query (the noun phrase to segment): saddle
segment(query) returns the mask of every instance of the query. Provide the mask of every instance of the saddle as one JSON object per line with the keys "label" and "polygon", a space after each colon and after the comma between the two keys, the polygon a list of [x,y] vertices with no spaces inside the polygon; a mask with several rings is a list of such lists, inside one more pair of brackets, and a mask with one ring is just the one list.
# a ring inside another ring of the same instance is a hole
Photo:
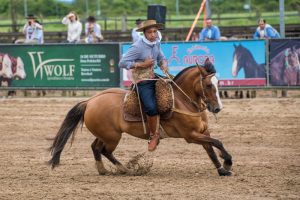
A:
{"label": "saddle", "polygon": [[[163,119],[167,119],[171,117],[172,115],[172,111],[171,111],[174,106],[174,98],[173,89],[170,83],[163,79],[159,79],[155,84],[156,96],[158,112],[160,114],[160,118]],[[142,103],[138,100],[138,96],[134,85],[125,95],[122,108],[123,108],[123,116],[125,121],[129,121],[134,122],[142,121],[142,119],[139,102],[140,103]],[[141,104],[142,113],[143,115],[143,119],[146,120],[146,115],[143,109],[143,107]]]}

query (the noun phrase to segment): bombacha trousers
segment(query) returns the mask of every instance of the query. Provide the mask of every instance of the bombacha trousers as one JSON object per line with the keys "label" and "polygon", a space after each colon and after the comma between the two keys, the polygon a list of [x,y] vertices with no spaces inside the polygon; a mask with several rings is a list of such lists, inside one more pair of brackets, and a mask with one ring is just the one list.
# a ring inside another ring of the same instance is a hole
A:
{"label": "bombacha trousers", "polygon": [[156,80],[145,80],[147,81],[142,81],[137,84],[137,90],[139,94],[139,96],[145,112],[147,116],[153,116],[158,115],[157,107],[157,103],[155,93],[155,86]]}

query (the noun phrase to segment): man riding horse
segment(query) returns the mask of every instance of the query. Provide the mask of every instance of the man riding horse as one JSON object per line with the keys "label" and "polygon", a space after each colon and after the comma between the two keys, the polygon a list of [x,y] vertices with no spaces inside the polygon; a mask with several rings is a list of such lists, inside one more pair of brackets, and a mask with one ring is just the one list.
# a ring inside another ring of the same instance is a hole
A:
{"label": "man riding horse", "polygon": [[160,69],[165,73],[168,71],[166,58],[161,50],[160,43],[157,38],[157,31],[163,27],[163,25],[158,23],[154,20],[147,20],[142,23],[142,27],[136,30],[142,32],[143,30],[144,36],[133,44],[131,46],[125,55],[124,54],[119,63],[119,67],[124,68],[128,70],[132,70],[133,83],[136,85],[138,95],[143,106],[147,117],[147,122],[150,133],[150,140],[148,146],[148,151],[154,151],[159,141],[160,134],[157,129],[157,125],[159,122],[159,117],[157,109],[157,104],[155,94],[155,83],[154,66],[159,65]]}

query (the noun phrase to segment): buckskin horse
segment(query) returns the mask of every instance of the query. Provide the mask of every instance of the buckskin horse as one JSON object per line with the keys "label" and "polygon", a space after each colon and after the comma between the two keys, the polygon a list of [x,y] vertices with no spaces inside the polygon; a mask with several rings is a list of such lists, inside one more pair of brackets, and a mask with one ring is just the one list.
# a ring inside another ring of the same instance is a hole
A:
{"label": "buckskin horse", "polygon": [[[217,80],[214,74],[207,73],[203,67],[197,66],[192,66],[181,71],[173,80],[172,86],[174,92],[175,100],[172,117],[168,119],[161,119],[161,125],[169,137],[178,138],[183,138],[189,143],[194,143],[202,145],[216,168],[220,176],[231,176],[232,157],[225,149],[220,141],[211,137],[208,128],[208,122],[206,108],[211,112],[216,113],[220,111],[222,107],[220,99],[218,95]],[[84,124],[96,138],[91,146],[96,162],[96,167],[100,175],[106,174],[108,172],[105,168],[102,161],[102,155],[114,164],[118,170],[125,173],[128,169],[124,166],[114,157],[113,153],[117,146],[123,133],[127,133],[135,137],[148,140],[150,133],[144,134],[143,127],[141,122],[128,122],[123,119],[122,106],[126,90],[114,88],[105,90],[87,100],[80,102],[71,109],[66,116],[56,136],[50,149],[52,156],[48,163],[53,168],[59,165],[60,157],[66,143],[71,136],[73,141],[76,128],[79,123]],[[213,147],[220,150],[220,157],[224,160],[223,165],[220,163]]]}

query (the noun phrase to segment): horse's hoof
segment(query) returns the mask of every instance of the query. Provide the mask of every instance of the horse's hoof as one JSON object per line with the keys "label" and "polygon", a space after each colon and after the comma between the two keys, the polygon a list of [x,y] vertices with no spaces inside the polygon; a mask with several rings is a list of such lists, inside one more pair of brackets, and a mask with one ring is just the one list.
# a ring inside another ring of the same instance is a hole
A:
{"label": "horse's hoof", "polygon": [[100,161],[96,161],[95,165],[97,170],[100,176],[101,175],[105,175],[109,173],[110,172],[106,170],[102,162]]}
{"label": "horse's hoof", "polygon": [[102,171],[98,171],[99,175],[107,175],[109,172],[106,170],[100,170]]}
{"label": "horse's hoof", "polygon": [[127,168],[122,165],[117,165],[117,172],[121,174],[127,174],[129,171]]}
{"label": "horse's hoof", "polygon": [[233,175],[233,172],[225,170],[222,166],[221,168],[218,169],[218,174],[221,176],[229,176]]}

